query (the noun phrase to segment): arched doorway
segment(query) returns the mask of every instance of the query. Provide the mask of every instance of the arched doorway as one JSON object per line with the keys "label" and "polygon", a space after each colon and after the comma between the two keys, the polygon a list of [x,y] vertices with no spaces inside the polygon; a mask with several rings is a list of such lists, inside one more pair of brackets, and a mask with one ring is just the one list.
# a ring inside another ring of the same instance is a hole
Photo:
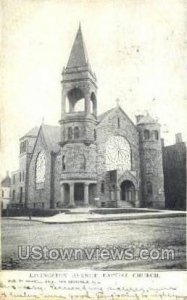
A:
{"label": "arched doorway", "polygon": [[121,190],[121,199],[122,201],[135,202],[135,187],[132,181],[128,180],[124,180],[121,184],[120,186]]}

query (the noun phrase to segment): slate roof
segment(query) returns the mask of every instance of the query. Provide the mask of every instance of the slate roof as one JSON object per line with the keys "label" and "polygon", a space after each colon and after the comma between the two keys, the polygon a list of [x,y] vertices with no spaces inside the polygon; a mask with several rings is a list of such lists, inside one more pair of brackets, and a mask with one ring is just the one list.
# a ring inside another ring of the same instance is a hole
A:
{"label": "slate roof", "polygon": [[112,111],[120,110],[126,117],[136,129],[136,125],[134,123],[128,116],[121,107],[122,106],[118,106],[113,108],[112,108],[98,116],[98,123],[102,122]]}
{"label": "slate roof", "polygon": [[39,127],[35,127],[33,128],[29,131],[23,136],[22,135],[21,139],[25,137],[37,137],[39,129]]}
{"label": "slate roof", "polygon": [[41,126],[47,146],[50,152],[51,151],[58,152],[60,148],[59,144],[58,144],[60,141],[60,126],[54,126],[43,124]]}
{"label": "slate roof", "polygon": [[97,119],[99,123],[100,122],[104,119],[106,118],[104,117],[107,117],[110,113],[111,112],[115,110],[117,108],[114,108],[110,109],[103,113],[99,115],[98,115]]}

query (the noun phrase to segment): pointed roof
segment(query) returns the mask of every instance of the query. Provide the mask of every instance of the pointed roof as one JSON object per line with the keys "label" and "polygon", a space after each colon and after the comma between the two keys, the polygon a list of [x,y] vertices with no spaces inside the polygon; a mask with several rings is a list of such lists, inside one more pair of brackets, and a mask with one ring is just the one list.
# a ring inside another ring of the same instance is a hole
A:
{"label": "pointed roof", "polygon": [[4,187],[10,187],[11,183],[11,179],[9,175],[7,174],[5,178],[1,181],[1,186]]}
{"label": "pointed roof", "polygon": [[135,124],[134,123],[130,118],[124,111],[119,104],[117,107],[113,107],[113,108],[108,110],[105,112],[101,114],[97,117],[98,123],[98,124],[100,123],[113,112],[121,111],[123,115],[127,118],[132,125],[136,128]]}
{"label": "pointed roof", "polygon": [[26,137],[37,137],[37,136],[39,129],[37,126],[28,131],[25,135],[20,138],[21,139],[22,139]]}
{"label": "pointed roof", "polygon": [[106,117],[111,113],[109,112],[115,111],[115,108],[111,108],[113,109],[110,109],[99,115],[98,115],[97,119],[99,123],[103,120],[106,118],[104,117]]}
{"label": "pointed roof", "polygon": [[69,59],[67,64],[67,68],[69,68],[80,67],[89,65],[89,62],[87,53],[83,38],[81,27],[80,24],[73,44]]}

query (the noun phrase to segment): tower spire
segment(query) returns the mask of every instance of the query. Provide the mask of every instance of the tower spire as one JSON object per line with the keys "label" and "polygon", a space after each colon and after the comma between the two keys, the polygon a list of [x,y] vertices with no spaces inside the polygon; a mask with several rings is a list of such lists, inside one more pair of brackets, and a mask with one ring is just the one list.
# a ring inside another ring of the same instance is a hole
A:
{"label": "tower spire", "polygon": [[88,66],[89,64],[89,62],[86,48],[84,43],[81,26],[81,24],[79,21],[79,27],[73,44],[70,55],[67,65],[67,68],[81,67]]}

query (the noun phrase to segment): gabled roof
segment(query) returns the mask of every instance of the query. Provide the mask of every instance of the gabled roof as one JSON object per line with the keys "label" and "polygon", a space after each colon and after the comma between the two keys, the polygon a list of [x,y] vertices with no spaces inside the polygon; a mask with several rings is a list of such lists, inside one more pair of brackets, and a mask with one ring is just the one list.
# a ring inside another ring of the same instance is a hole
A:
{"label": "gabled roof", "polygon": [[117,111],[121,111],[123,115],[127,118],[132,125],[137,129],[135,124],[133,122],[124,111],[121,107],[121,106],[118,105],[118,106],[111,109],[105,112],[98,116],[98,123],[100,123],[108,116],[113,112]]}
{"label": "gabled roof", "polygon": [[87,53],[83,38],[82,31],[81,32],[81,27],[80,25],[75,39],[74,42],[70,55],[67,65],[67,68],[70,68],[88,66],[89,64],[89,62]]}
{"label": "gabled roof", "polygon": [[47,145],[49,151],[58,152],[60,148],[59,144],[58,144],[60,141],[60,126],[54,126],[42,124],[41,127],[42,131],[44,135],[45,141]]}
{"label": "gabled roof", "polygon": [[115,111],[116,108],[111,108],[113,109],[110,109],[103,113],[99,115],[98,116],[97,118],[99,123],[107,117],[110,113],[110,112]]}
{"label": "gabled roof", "polygon": [[35,127],[33,128],[29,131],[23,136],[19,139],[22,139],[26,137],[37,137],[39,129],[39,127]]}
{"label": "gabled roof", "polygon": [[1,182],[1,186],[4,187],[10,187],[11,183],[11,178],[8,176],[6,176]]}

